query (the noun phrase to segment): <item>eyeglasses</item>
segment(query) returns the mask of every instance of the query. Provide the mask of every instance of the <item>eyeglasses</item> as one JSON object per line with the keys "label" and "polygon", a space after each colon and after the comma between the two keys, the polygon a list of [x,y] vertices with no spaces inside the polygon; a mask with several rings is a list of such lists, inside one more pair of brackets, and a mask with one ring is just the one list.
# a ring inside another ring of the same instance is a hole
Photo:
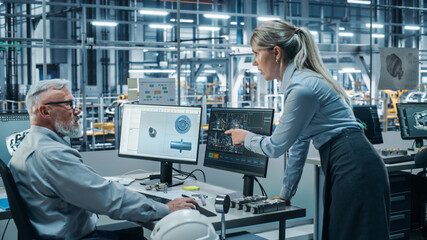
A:
{"label": "eyeglasses", "polygon": [[65,104],[66,107],[67,105],[67,108],[75,110],[74,101],[72,100],[68,100],[70,101],[66,101],[50,102],[43,104],[46,105],[52,105]]}

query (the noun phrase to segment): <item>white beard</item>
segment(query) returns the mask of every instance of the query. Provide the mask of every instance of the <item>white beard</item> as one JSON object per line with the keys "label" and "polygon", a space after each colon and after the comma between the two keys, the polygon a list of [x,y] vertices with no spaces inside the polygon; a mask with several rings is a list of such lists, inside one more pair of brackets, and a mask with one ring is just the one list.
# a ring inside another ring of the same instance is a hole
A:
{"label": "white beard", "polygon": [[81,131],[80,126],[78,123],[78,117],[75,117],[70,125],[67,126],[67,125],[61,122],[56,121],[54,124],[54,129],[55,127],[56,132],[64,136],[67,136],[71,138],[78,138],[82,136],[82,132]]}

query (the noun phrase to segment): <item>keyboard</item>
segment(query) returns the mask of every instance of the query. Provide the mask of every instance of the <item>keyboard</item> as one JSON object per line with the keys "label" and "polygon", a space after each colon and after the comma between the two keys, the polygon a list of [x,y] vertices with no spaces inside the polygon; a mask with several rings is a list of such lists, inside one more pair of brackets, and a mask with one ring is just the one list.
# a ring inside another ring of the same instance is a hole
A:
{"label": "keyboard", "polygon": [[401,163],[403,162],[414,161],[414,159],[415,155],[408,155],[404,156],[399,156],[387,157],[383,157],[383,159],[384,163],[389,164]]}
{"label": "keyboard", "polygon": [[[172,200],[165,198],[157,196],[144,193],[140,193],[142,194],[148,198],[150,199],[161,203],[166,204]],[[217,216],[217,214],[206,209],[202,207],[198,206],[197,208],[196,206],[196,210],[198,210],[200,214],[205,215],[203,216],[210,217]]]}
{"label": "keyboard", "polygon": [[217,214],[210,211],[202,207],[198,206],[197,205],[196,210],[198,210],[200,213],[201,214],[207,217],[212,217],[217,216]]}
{"label": "keyboard", "polygon": [[150,199],[161,203],[166,204],[172,200],[168,199],[157,196],[143,193],[140,194],[142,194],[146,197]]}

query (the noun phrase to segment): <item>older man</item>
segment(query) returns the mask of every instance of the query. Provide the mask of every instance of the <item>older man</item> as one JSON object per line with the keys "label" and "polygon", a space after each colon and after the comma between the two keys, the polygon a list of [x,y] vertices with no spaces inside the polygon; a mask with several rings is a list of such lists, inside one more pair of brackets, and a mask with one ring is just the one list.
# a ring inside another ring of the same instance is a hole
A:
{"label": "older man", "polygon": [[[179,209],[188,208],[193,208],[197,203],[193,198],[184,198],[173,200],[166,205],[148,199],[142,195],[128,189],[117,183],[108,181],[97,174],[94,170],[82,163],[82,158],[79,152],[69,146],[63,137],[79,137],[81,132],[78,122],[80,110],[73,105],[74,98],[68,89],[69,82],[65,80],[46,80],[34,84],[27,93],[26,102],[32,126],[29,133],[22,142],[9,163],[11,171],[17,184],[20,193],[27,205],[31,222],[41,238],[69,239],[94,238],[105,233],[96,230],[97,214],[107,215],[113,219],[120,219],[138,222],[144,222],[163,217],[169,213]],[[107,238],[117,239],[114,232],[105,234]]]}

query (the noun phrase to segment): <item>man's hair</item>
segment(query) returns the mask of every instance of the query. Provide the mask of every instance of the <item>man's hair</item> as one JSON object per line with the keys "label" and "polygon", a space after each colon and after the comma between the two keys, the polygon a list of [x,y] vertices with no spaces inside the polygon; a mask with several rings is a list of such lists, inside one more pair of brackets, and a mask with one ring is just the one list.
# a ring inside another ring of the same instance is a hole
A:
{"label": "man's hair", "polygon": [[53,80],[48,80],[40,81],[32,85],[28,92],[27,91],[26,100],[26,104],[27,108],[30,118],[34,117],[35,112],[41,97],[48,89],[54,89],[59,90],[63,88],[67,88],[68,89],[70,85],[70,81],[63,79],[51,79]]}

